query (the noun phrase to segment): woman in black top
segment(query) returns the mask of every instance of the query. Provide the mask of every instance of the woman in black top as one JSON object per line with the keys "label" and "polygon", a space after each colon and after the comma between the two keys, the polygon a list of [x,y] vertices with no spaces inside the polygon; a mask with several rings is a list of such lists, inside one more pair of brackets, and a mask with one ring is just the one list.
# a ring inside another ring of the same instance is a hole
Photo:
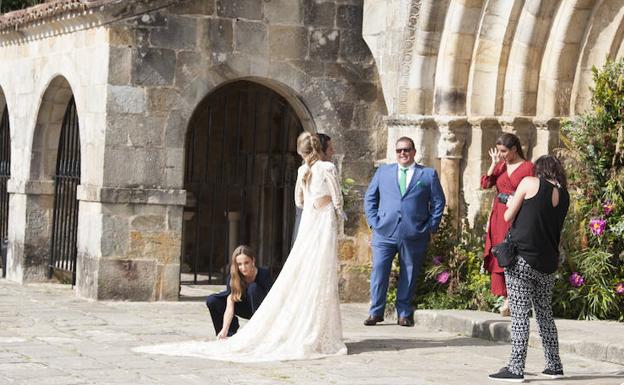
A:
{"label": "woman in black top", "polygon": [[559,353],[557,329],[554,322],[552,310],[552,292],[555,280],[555,272],[558,266],[560,234],[569,205],[569,195],[566,188],[567,183],[564,170],[559,160],[553,156],[547,155],[539,158],[535,163],[535,177],[525,177],[519,185],[513,199],[507,202],[508,208],[504,215],[506,221],[514,221],[511,230],[511,238],[518,248],[518,257],[515,264],[505,269],[505,275],[511,313],[511,329],[512,351],[508,365],[489,377],[495,380],[518,382],[524,382],[524,371],[529,335],[529,313],[533,305],[538,324],[546,361],[546,367],[542,374],[552,378],[564,376]]}

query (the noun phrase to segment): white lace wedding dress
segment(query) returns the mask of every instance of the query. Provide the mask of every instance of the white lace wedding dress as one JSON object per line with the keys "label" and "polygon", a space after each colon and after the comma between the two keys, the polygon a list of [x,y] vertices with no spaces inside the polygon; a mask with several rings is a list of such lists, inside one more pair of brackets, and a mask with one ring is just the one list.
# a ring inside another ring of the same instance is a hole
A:
{"label": "white lace wedding dress", "polygon": [[[311,168],[312,174],[307,186],[303,187],[302,178],[308,167],[304,165],[299,168],[295,193],[296,205],[304,208],[297,237],[290,254],[270,291],[252,318],[232,337],[223,341],[196,341],[139,347],[132,350],[139,352],[179,356],[189,356],[236,362],[253,362],[310,359],[347,354],[347,349],[342,339],[342,332],[338,291],[337,262],[337,213],[342,211],[342,197],[335,167],[331,162],[317,161]],[[331,196],[331,203],[317,209],[313,203],[323,196]]]}

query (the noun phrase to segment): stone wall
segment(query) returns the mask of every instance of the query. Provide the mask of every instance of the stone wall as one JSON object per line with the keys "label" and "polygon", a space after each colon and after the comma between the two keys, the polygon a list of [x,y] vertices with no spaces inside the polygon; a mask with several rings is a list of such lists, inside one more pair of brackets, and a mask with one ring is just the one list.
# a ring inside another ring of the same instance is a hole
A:
{"label": "stone wall", "polygon": [[[78,188],[79,210],[77,295],[97,299],[172,300],[178,296],[183,206],[186,202],[184,183],[186,133],[194,110],[213,90],[229,82],[244,79],[264,84],[285,98],[294,108],[305,130],[330,134],[336,149],[335,161],[344,177],[354,178],[361,191],[372,175],[374,161],[385,149],[385,133],[381,118],[385,112],[376,66],[361,35],[362,1],[219,0],[157,1],[137,0],[123,3],[109,2],[98,8],[51,16],[43,22],[17,26],[17,31],[0,35],[0,86],[9,109],[12,136],[11,225],[8,279],[24,282],[45,279],[52,208],[52,182],[62,115],[70,96],[75,98],[79,117],[82,160],[81,183]],[[369,260],[358,202],[354,202],[352,219],[346,223],[341,237],[342,287],[351,287],[351,277]],[[364,299],[367,294],[361,290],[344,290],[349,299]]]}

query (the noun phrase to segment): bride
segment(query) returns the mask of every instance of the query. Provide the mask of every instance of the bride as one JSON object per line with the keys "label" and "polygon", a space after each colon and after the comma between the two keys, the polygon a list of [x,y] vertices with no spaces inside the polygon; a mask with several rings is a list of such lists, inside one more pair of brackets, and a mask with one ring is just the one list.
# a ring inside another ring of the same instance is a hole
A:
{"label": "bride", "polygon": [[297,138],[297,152],[304,158],[304,163],[298,170],[295,192],[295,202],[298,207],[304,207],[298,234],[290,254],[272,288],[254,315],[238,333],[226,340],[205,342],[194,341],[182,343],[139,347],[132,350],[139,352],[180,356],[189,356],[236,362],[252,362],[312,359],[335,355],[344,355],[348,351],[343,342],[338,291],[337,262],[337,213],[342,213],[342,198],[335,166],[330,162],[320,160],[321,146],[317,135],[305,132]]}

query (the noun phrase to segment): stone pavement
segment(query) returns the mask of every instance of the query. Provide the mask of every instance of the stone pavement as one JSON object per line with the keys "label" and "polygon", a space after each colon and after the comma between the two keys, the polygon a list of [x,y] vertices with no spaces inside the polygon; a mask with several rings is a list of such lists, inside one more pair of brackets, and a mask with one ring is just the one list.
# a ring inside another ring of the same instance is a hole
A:
{"label": "stone pavement", "polygon": [[[344,335],[349,351],[347,356],[317,360],[248,364],[225,363],[194,358],[151,355],[131,352],[133,346],[198,339],[206,340],[215,338],[209,316],[202,301],[206,288],[184,288],[182,301],[145,303],[129,302],[93,302],[76,298],[70,286],[54,284],[34,284],[23,286],[0,279],[0,384],[72,385],[77,384],[215,384],[287,384],[386,385],[441,384],[448,385],[492,383],[485,376],[504,365],[510,350],[509,344],[464,335],[504,337],[505,321],[495,314],[472,312],[430,311],[418,312],[419,325],[413,328],[400,327],[389,321],[374,327],[363,327],[362,321],[366,314],[366,304],[343,304],[342,309]],[[558,321],[563,350],[571,350],[565,346],[583,347],[577,354],[564,352],[562,356],[567,378],[555,382],[561,384],[618,385],[624,383],[624,366],[602,360],[613,356],[612,349],[621,349],[624,333],[621,324],[594,322]],[[536,376],[544,368],[541,349],[529,348],[526,381],[535,384],[550,384],[554,381]],[[596,342],[596,352],[607,352],[593,359],[585,357],[587,340]]]}

